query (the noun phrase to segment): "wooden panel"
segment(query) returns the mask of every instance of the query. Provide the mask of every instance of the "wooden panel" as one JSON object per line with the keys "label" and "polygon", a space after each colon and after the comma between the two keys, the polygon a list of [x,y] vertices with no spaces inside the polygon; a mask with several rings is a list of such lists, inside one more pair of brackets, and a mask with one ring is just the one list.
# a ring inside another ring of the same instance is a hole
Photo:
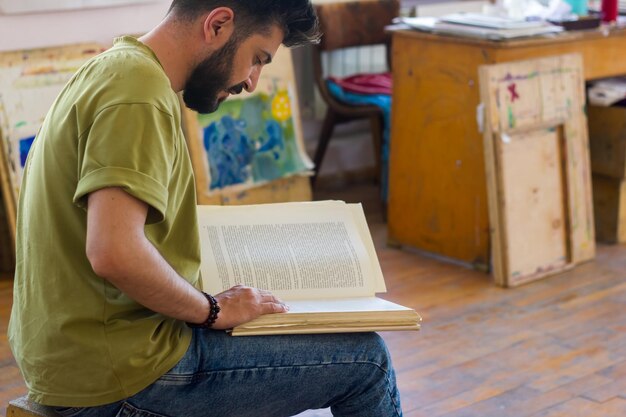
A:
{"label": "wooden panel", "polygon": [[501,204],[504,208],[502,226],[506,235],[504,256],[509,269],[505,273],[513,277],[534,275],[537,270],[561,270],[567,263],[568,253],[567,242],[566,215],[563,204],[566,196],[562,175],[561,154],[561,138],[557,129],[545,130],[524,134],[513,135],[507,139],[508,143],[497,146],[499,165]]}
{"label": "wooden panel", "polygon": [[622,179],[626,179],[626,108],[614,107],[604,107],[589,106],[588,111],[590,146],[592,172],[610,177]]}
{"label": "wooden panel", "polygon": [[593,196],[596,234],[599,241],[610,243],[626,243],[626,180],[617,179],[595,174],[593,176]]}
{"label": "wooden panel", "polygon": [[485,109],[485,161],[487,169],[490,220],[492,229],[493,270],[496,283],[507,286],[513,286],[552,274],[594,257],[595,253],[590,168],[584,109],[584,85],[581,55],[566,55],[557,57],[480,67],[481,93]]}

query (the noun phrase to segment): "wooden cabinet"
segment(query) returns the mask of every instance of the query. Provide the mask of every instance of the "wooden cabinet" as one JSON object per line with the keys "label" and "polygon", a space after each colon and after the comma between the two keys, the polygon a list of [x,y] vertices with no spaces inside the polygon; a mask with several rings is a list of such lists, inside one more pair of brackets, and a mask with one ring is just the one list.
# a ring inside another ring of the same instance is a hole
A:
{"label": "wooden cabinet", "polygon": [[613,178],[626,179],[626,108],[622,107],[606,107],[588,106],[588,115],[589,130],[592,172],[598,174]]}
{"label": "wooden cabinet", "polygon": [[608,243],[626,243],[626,180],[613,178],[597,174],[593,174],[593,194],[595,225],[597,240]]}
{"label": "wooden cabinet", "polygon": [[596,234],[599,241],[610,243],[626,243],[626,108],[620,107],[597,107],[589,106],[588,111],[591,162],[593,174],[593,194]]}
{"label": "wooden cabinet", "polygon": [[388,215],[389,244],[408,246],[483,268],[490,265],[490,248],[486,182],[481,131],[478,120],[479,105],[478,66],[578,52],[583,55],[585,79],[589,79],[626,74],[626,30],[616,30],[606,34],[600,32],[568,33],[551,38],[544,38],[499,42],[442,36],[404,30],[394,32],[392,50],[393,74],[394,74]]}

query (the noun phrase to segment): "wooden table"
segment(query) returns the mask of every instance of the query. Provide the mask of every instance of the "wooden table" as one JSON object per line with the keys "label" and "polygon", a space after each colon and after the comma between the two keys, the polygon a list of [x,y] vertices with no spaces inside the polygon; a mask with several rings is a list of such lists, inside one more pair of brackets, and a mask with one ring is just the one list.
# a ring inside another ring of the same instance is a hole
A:
{"label": "wooden table", "polygon": [[490,263],[489,225],[483,151],[483,138],[477,122],[477,109],[479,102],[478,66],[576,52],[583,54],[585,78],[590,79],[626,74],[626,29],[616,29],[609,32],[594,31],[565,33],[554,37],[499,42],[429,34],[407,30],[393,31],[393,98],[388,216],[389,243],[411,247],[485,269]]}

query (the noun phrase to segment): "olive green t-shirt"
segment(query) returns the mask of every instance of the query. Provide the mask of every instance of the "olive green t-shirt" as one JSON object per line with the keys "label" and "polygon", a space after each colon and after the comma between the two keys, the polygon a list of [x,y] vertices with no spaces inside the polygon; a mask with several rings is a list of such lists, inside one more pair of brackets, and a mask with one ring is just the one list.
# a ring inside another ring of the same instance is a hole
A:
{"label": "olive green t-shirt", "polygon": [[180,104],[159,61],[149,48],[134,38],[124,37],[116,40],[113,48],[88,61],[68,83],[54,103],[31,149],[25,169],[19,203],[17,230],[17,259],[14,300],[8,332],[12,350],[25,379],[32,399],[43,404],[62,406],[93,406],[117,401],[135,394],[152,383],[176,364],[185,353],[192,334],[183,322],[156,313],[137,303],[94,272],[86,256],[87,195],[105,187],[119,187],[150,206],[144,233],[178,274],[195,286],[199,286],[200,249],[196,216],[196,197],[191,164],[181,128]]}

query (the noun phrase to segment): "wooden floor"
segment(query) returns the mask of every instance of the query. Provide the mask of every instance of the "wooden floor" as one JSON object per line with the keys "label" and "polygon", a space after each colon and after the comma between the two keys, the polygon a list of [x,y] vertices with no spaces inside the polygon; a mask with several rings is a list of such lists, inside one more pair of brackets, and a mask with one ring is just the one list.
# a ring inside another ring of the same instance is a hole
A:
{"label": "wooden floor", "polygon": [[[364,202],[389,291],[385,298],[413,307],[424,317],[423,330],[416,333],[399,332],[384,334],[396,366],[405,417],[626,417],[626,246],[600,246],[596,260],[585,264],[570,272],[519,288],[505,290],[494,286],[488,275],[414,254],[385,247],[386,233],[374,186],[358,186],[345,189],[317,192],[317,199],[332,198]],[[11,300],[11,283],[6,278],[0,281],[0,405],[5,405],[9,400],[26,392],[7,345],[6,330]]]}

